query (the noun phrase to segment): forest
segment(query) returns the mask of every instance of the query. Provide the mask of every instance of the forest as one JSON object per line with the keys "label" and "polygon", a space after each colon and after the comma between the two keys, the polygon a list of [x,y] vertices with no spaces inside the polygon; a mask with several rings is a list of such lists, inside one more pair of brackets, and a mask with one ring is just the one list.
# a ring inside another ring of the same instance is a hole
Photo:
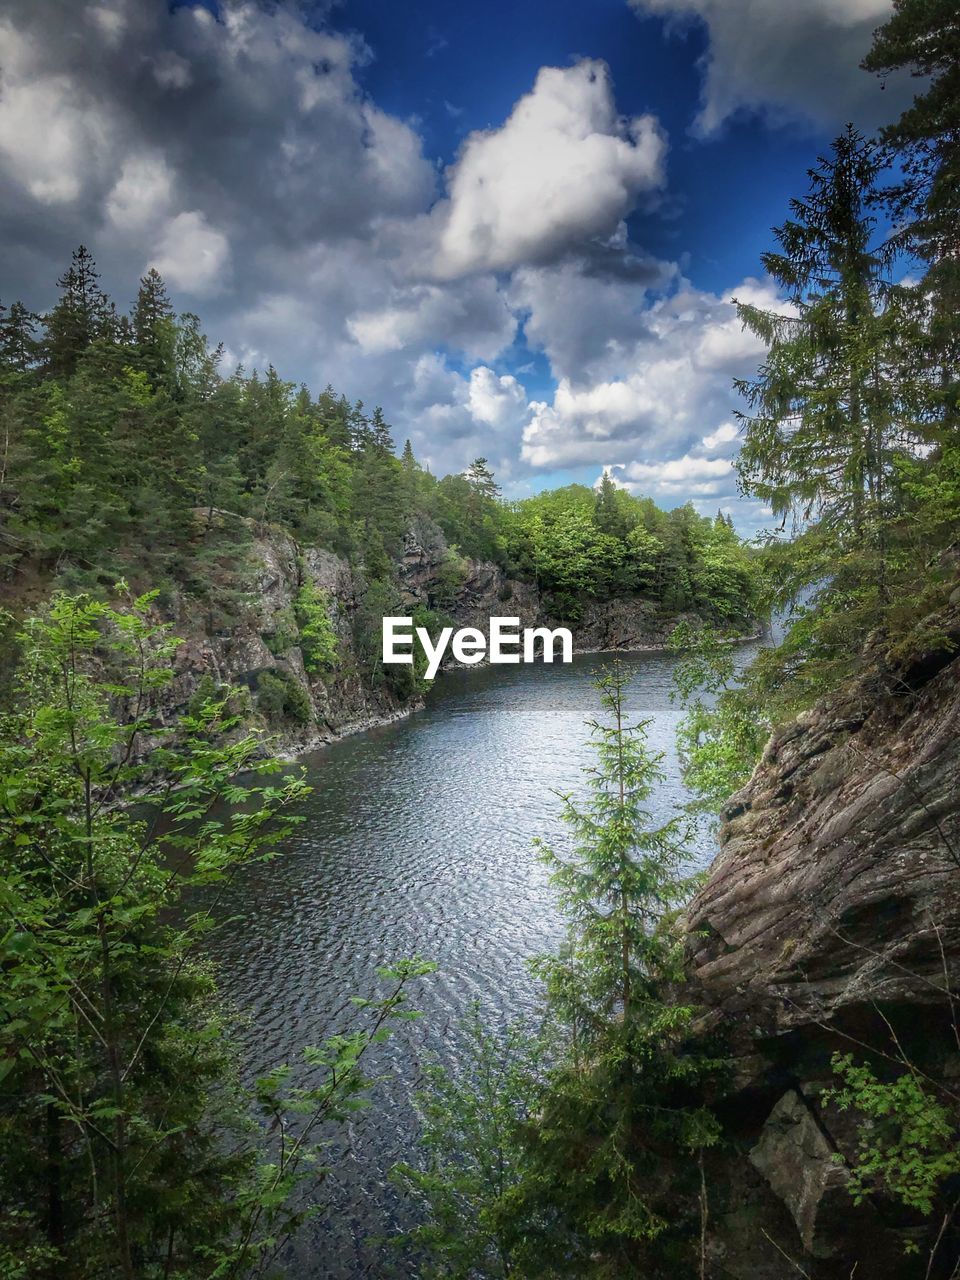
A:
{"label": "forest", "polygon": [[[381,410],[285,382],[275,370],[227,372],[194,314],[176,314],[158,273],[145,274],[129,315],[102,293],[92,255],[81,246],[59,280],[59,301],[41,318],[13,301],[0,321],[0,497],[6,670],[0,757],[0,1200],[0,1276],[7,1280],[196,1280],[287,1275],[287,1245],[323,1207],[322,1186],[337,1174],[327,1148],[330,1130],[359,1121],[370,1094],[369,1062],[396,1025],[417,1018],[416,989],[435,969],[429,956],[384,969],[381,994],[356,993],[356,1030],[304,1049],[307,1084],[285,1064],[249,1083],[205,943],[216,926],[219,895],[240,868],[269,863],[300,822],[305,786],[296,770],[268,758],[236,689],[210,688],[168,717],[156,711],[173,680],[177,617],[203,613],[211,630],[228,628],[249,604],[253,535],[273,526],[347,558],[364,582],[366,627],[399,610],[398,562],[418,520],[443,530],[454,584],[465,560],[493,563],[546,592],[556,618],[576,620],[587,601],[640,595],[676,619],[676,697],[685,705],[679,743],[692,805],[715,815],[752,774],[771,733],[866,671],[894,671],[956,645],[941,619],[957,597],[960,511],[960,24],[949,0],[900,0],[864,57],[876,74],[904,66],[920,77],[915,104],[873,139],[851,125],[805,175],[761,265],[791,305],[780,313],[738,303],[741,323],[763,339],[768,354],[741,394],[739,485],[774,511],[775,530],[747,546],[722,513],[704,518],[689,505],[667,512],[603,479],[595,491],[578,485],[506,502],[484,459],[439,480],[396,444]],[[702,1030],[686,979],[682,909],[703,881],[686,864],[684,814],[662,824],[650,816],[662,764],[625,712],[625,674],[615,663],[600,679],[594,765],[580,792],[560,800],[570,848],[540,847],[569,933],[560,953],[531,958],[543,1014],[535,1026],[491,1029],[478,1011],[468,1030],[472,1051],[458,1073],[426,1067],[421,1150],[392,1173],[419,1224],[385,1243],[382,1275],[476,1278],[719,1276],[708,1249],[712,1161],[733,1139],[719,1103],[731,1068],[722,1032]],[[834,1062],[833,1094],[859,1125],[858,1155],[850,1161],[850,1203],[885,1197],[912,1224],[902,1276],[957,1276],[960,1111],[949,1061],[940,1074],[854,1047]],[[300,638],[319,678],[337,664],[323,597],[308,586],[300,605]],[[737,673],[731,639],[773,612],[784,619],[784,637]],[[789,1257],[782,1275],[809,1274]]]}
{"label": "forest", "polygon": [[725,516],[706,520],[688,506],[665,513],[649,499],[635,499],[605,476],[596,493],[579,484],[514,503],[500,501],[498,483],[481,457],[466,472],[437,479],[417,463],[408,440],[399,455],[381,409],[368,413],[327,387],[318,395],[283,381],[272,365],[265,373],[221,372],[221,348],[211,349],[196,315],[176,315],[157,271],[144,275],[129,316],[101,292],[92,256],[82,245],[58,282],[61,297],[47,317],[32,316],[19,301],[4,309],[0,323],[0,381],[5,427],[0,475],[5,573],[9,596],[24,595],[24,580],[63,590],[110,588],[119,578],[158,591],[161,605],[206,609],[213,625],[234,615],[250,586],[243,564],[252,531],[280,525],[305,545],[329,548],[359,564],[379,612],[388,612],[405,536],[421,517],[437,522],[455,555],[498,564],[550,592],[560,615],[573,617],[584,599],[643,592],[672,612],[701,608],[721,623],[748,616],[753,605],[750,559]]}

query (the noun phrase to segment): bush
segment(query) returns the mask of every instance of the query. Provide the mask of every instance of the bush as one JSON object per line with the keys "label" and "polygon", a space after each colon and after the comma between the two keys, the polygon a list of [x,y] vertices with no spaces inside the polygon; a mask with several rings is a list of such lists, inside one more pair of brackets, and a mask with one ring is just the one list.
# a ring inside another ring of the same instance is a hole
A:
{"label": "bush", "polygon": [[299,683],[290,674],[276,668],[260,672],[257,682],[257,705],[261,712],[272,720],[288,719],[305,724],[311,722],[313,711],[309,696]]}
{"label": "bush", "polygon": [[299,590],[295,604],[295,616],[300,632],[300,644],[306,669],[311,675],[335,667],[337,659],[337,638],[330,619],[326,594],[315,586],[308,578]]}

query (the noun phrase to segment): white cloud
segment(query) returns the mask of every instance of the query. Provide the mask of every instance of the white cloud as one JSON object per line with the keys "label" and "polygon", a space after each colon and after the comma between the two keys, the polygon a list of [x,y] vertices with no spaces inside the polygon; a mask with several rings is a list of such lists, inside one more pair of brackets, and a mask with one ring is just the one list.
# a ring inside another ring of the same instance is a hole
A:
{"label": "white cloud", "polygon": [[722,424],[714,431],[708,435],[703,437],[702,442],[703,447],[712,452],[721,447],[734,441],[738,435],[738,428],[732,423],[727,422]]}
{"label": "white cloud", "polygon": [[653,462],[630,462],[622,468],[624,480],[629,486],[646,493],[652,490],[662,494],[711,494],[719,492],[731,480],[733,472],[732,463],[726,459],[703,459],[686,454],[679,458]]}
{"label": "white cloud", "polygon": [[68,204],[78,197],[86,180],[98,173],[111,153],[114,132],[109,115],[81,94],[68,74],[47,72],[42,66],[35,45],[10,23],[0,23],[0,158],[8,174],[43,205]]}
{"label": "white cloud", "polygon": [[521,98],[501,128],[470,134],[447,176],[448,197],[430,215],[436,239],[433,269],[438,278],[451,278],[476,270],[504,271],[523,263],[548,259],[591,238],[609,236],[641,195],[655,190],[662,184],[665,140],[655,118],[648,115],[625,120],[617,114],[608,68],[600,61],[584,60],[569,68],[542,67],[531,92]]}
{"label": "white cloud", "polygon": [[496,428],[518,423],[526,417],[527,401],[524,387],[511,375],[498,375],[487,366],[477,366],[470,372],[469,405],[474,420]]}
{"label": "white cloud", "polygon": [[224,276],[229,260],[229,244],[225,235],[209,225],[204,215],[197,211],[181,212],[168,221],[162,233],[155,255],[148,265],[155,267],[171,286],[198,295],[216,292],[224,286]]}
{"label": "white cloud", "polygon": [[111,222],[120,230],[138,234],[150,228],[168,211],[172,193],[173,177],[162,154],[147,153],[126,159],[115,184],[106,199],[105,210]]}
{"label": "white cloud", "polygon": [[704,79],[697,128],[703,135],[712,133],[739,111],[762,111],[780,118],[800,118],[836,127],[851,119],[868,126],[893,117],[910,99],[907,78],[890,80],[884,94],[878,80],[858,69],[871,44],[872,31],[892,13],[892,0],[629,0],[635,11],[682,19],[702,19],[709,31],[709,48],[702,65]]}
{"label": "white cloud", "polygon": [[347,329],[366,355],[380,355],[439,343],[463,351],[469,358],[492,359],[512,342],[516,331],[516,320],[493,277],[476,277],[442,286],[432,284],[392,285],[388,287],[386,304],[373,310],[363,311],[348,318]]}
{"label": "white cloud", "polygon": [[[523,458],[536,467],[574,466],[605,462],[619,455],[620,462],[657,453],[677,454],[701,445],[704,427],[729,420],[736,401],[730,379],[751,374],[765,348],[753,334],[743,334],[730,296],[736,295],[773,310],[785,309],[771,284],[748,280],[723,297],[693,289],[684,281],[672,294],[647,303],[638,313],[625,316],[620,335],[614,320],[608,332],[605,350],[579,368],[562,374],[552,401],[532,404],[532,415],[523,437]],[[546,287],[527,297],[534,309],[526,333],[537,332],[549,352],[553,325],[559,324],[572,351],[580,345],[571,331],[581,314],[586,325],[591,322],[590,308],[578,309],[576,285],[567,277],[558,299]],[[594,286],[588,280],[583,284],[589,299]]]}

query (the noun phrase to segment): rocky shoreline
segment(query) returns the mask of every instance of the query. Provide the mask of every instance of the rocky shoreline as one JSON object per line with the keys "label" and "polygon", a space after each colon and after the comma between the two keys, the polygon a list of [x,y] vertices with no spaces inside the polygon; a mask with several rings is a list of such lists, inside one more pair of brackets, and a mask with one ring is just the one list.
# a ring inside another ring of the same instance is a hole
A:
{"label": "rocky shoreline", "polygon": [[[365,677],[355,646],[354,623],[363,598],[364,584],[350,563],[327,550],[301,547],[287,534],[277,531],[256,537],[252,553],[259,566],[254,605],[231,627],[217,632],[198,627],[196,619],[186,616],[171,619],[175,632],[184,638],[174,660],[174,680],[166,693],[162,714],[169,719],[192,698],[206,678],[217,686],[234,685],[249,689],[254,710],[259,679],[266,671],[292,685],[303,719],[286,716],[262,723],[279,755],[292,760],[343,738],[405,718],[425,706],[423,697],[400,698],[383,682],[375,684]],[[671,631],[680,620],[697,621],[696,614],[666,615],[651,601],[638,596],[587,603],[581,620],[572,626],[575,653],[663,652]],[[519,617],[521,627],[571,625],[551,617],[535,584],[509,578],[497,564],[464,560],[462,580],[441,607],[457,626],[487,629],[490,616]],[[306,671],[293,620],[297,595],[306,577],[324,594],[337,640],[338,660],[335,670],[317,675]],[[405,607],[432,607],[448,549],[437,527],[422,525],[409,536],[399,574]],[[294,638],[285,645],[277,642],[285,630]],[[462,666],[448,657],[441,670]],[[743,643],[760,637],[757,633],[742,637]]]}

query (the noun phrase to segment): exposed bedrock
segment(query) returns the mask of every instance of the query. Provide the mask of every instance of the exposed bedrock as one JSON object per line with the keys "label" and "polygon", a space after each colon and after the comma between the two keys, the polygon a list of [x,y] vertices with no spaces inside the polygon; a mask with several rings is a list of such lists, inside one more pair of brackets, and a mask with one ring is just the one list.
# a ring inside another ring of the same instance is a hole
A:
{"label": "exposed bedrock", "polygon": [[[720,1196],[713,1241],[719,1277],[926,1277],[931,1225],[877,1196],[858,1209],[847,1191],[845,1162],[857,1152],[856,1116],[820,1101],[822,1089],[836,1083],[829,1060],[835,1051],[882,1055],[893,1071],[901,1055],[940,1081],[960,1080],[960,1058],[951,999],[960,966],[960,656],[960,603],[928,621],[929,642],[899,664],[881,660],[878,645],[864,675],[773,735],[750,782],[726,804],[720,828],[720,852],[688,913],[688,967],[704,1026],[720,1033],[732,1058],[732,1079],[719,1105],[734,1141],[715,1173]],[[960,1252],[960,1236],[946,1232],[929,1276],[949,1276]]]}

